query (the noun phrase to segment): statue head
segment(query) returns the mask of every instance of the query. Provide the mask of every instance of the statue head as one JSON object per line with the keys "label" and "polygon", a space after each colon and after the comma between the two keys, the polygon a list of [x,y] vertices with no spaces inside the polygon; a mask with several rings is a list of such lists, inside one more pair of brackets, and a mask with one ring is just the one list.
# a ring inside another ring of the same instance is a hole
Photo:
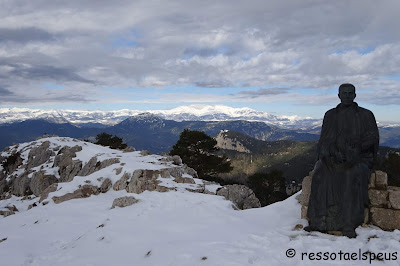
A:
{"label": "statue head", "polygon": [[355,90],[355,86],[349,83],[345,83],[339,86],[339,91],[338,96],[340,99],[342,104],[346,106],[348,106],[352,104],[356,96]]}

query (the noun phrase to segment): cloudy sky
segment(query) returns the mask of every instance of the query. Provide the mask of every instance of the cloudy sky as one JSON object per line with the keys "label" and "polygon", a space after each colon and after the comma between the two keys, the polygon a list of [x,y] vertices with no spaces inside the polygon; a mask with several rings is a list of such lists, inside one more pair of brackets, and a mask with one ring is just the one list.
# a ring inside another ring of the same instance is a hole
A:
{"label": "cloudy sky", "polygon": [[305,0],[228,0],[224,1],[160,0],[78,0],[0,0],[0,107],[16,107],[102,110],[131,109],[168,109],[182,105],[197,104],[222,104],[234,107],[247,107],[276,114],[322,117],[326,110],[338,105],[337,88],[341,83],[350,82],[356,86],[358,104],[374,111],[378,120],[400,122],[400,0],[313,1]]}

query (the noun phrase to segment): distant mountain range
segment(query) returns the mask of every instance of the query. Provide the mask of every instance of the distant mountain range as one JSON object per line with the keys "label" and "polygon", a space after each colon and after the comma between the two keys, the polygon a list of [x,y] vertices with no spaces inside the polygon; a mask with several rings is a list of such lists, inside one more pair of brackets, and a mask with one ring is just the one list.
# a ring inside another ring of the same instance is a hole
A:
{"label": "distant mountain range", "polygon": [[170,110],[150,110],[146,111],[132,110],[127,109],[114,111],[90,111],[68,110],[45,110],[21,108],[0,108],[0,123],[8,123],[19,122],[31,119],[42,119],[57,123],[69,123],[85,127],[97,125],[101,124],[110,126],[115,125],[130,117],[146,112],[156,115],[166,120],[183,121],[217,121],[240,120],[263,122],[284,128],[296,128],[307,129],[317,127],[321,125],[321,119],[306,118],[295,116],[278,116],[248,108],[234,108],[222,105],[191,105],[178,107]]}
{"label": "distant mountain range", "polygon": [[[127,144],[139,149],[146,149],[156,153],[169,151],[179,138],[179,134],[186,128],[203,131],[209,135],[215,136],[222,130],[230,130],[245,134],[259,140],[267,141],[284,140],[309,141],[318,140],[321,124],[320,120],[308,118],[301,118],[294,116],[276,116],[263,112],[256,111],[249,108],[234,108],[218,105],[214,106],[208,105],[195,105],[191,106],[185,106],[165,111],[154,111],[142,113],[130,110],[110,111],[98,111],[38,110],[14,108],[0,108],[0,149],[14,143],[30,141],[44,134],[52,134],[92,140],[99,133],[104,131],[122,137]],[[400,147],[400,126],[392,125],[380,125],[381,145],[393,147]]]}
{"label": "distant mountain range", "polygon": [[319,135],[307,133],[300,133],[294,130],[280,128],[273,125],[269,125],[263,122],[252,122],[240,120],[232,121],[179,121],[167,120],[150,113],[143,113],[126,119],[116,125],[102,128],[94,127],[80,127],[67,123],[56,123],[53,121],[39,119],[13,123],[0,124],[0,149],[14,143],[30,141],[44,134],[53,134],[63,136],[93,140],[96,135],[102,131],[122,137],[127,144],[133,146],[137,149],[146,149],[154,153],[168,152],[179,138],[179,134],[185,129],[200,130],[211,136],[215,136],[222,130],[233,130],[261,140],[269,140],[271,141],[284,139],[293,140],[317,140]]}

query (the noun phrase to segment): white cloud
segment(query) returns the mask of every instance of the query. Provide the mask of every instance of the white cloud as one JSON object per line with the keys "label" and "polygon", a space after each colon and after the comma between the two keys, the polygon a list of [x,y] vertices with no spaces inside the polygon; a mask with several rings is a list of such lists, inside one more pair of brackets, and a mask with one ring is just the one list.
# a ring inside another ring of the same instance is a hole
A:
{"label": "white cloud", "polygon": [[[400,2],[396,0],[382,0],[378,5],[372,0],[332,1],[299,1],[295,0],[245,1],[136,1],[98,1],[15,0],[0,2],[0,87],[15,92],[14,99],[9,95],[9,103],[20,97],[15,103],[32,101],[34,95],[41,95],[40,85],[44,82],[69,83],[64,89],[53,92],[58,96],[48,98],[72,101],[76,99],[65,95],[85,95],[85,99],[97,101],[100,88],[139,88],[192,85],[214,88],[232,86],[310,88],[321,90],[335,88],[343,82],[351,82],[361,89],[359,96],[370,102],[399,104],[400,92],[400,81],[386,76],[400,74],[400,35],[397,12],[400,8]],[[307,95],[287,93],[284,98],[292,101],[309,102]],[[202,101],[204,96],[198,95],[193,97],[174,95],[183,101]],[[325,102],[324,93],[315,95],[314,102]],[[269,101],[261,95],[256,98],[241,99],[251,101]],[[207,95],[221,101],[232,100],[228,97]],[[79,90],[84,88],[94,93],[88,94]],[[363,89],[370,90],[362,97]],[[120,99],[116,96],[108,99]]]}

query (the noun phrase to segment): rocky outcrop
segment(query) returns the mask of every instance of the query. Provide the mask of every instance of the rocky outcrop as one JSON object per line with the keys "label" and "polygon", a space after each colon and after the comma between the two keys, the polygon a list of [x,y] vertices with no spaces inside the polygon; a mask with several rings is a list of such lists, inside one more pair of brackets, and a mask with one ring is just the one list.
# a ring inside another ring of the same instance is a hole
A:
{"label": "rocky outcrop", "polygon": [[224,187],[223,187],[218,190],[217,191],[217,195],[225,197],[228,200],[232,201],[238,209],[242,209],[242,210],[246,209],[255,208],[261,207],[261,206],[260,202],[251,189],[246,186],[242,185],[228,185]]}
{"label": "rocky outcrop", "polygon": [[29,186],[30,184],[31,179],[29,178],[27,173],[24,173],[14,179],[11,186],[11,192],[13,195],[20,196],[31,195],[32,193]]}
{"label": "rocky outcrop", "polygon": [[236,139],[232,139],[225,135],[226,132],[222,130],[219,133],[215,138],[215,139],[217,142],[217,147],[228,150],[232,150],[240,152],[249,153],[250,153],[250,150],[245,147],[241,142]]}
{"label": "rocky outcrop", "polygon": [[53,175],[46,175],[44,172],[40,171],[38,172],[34,172],[30,181],[29,186],[30,189],[35,196],[40,196],[43,191],[49,186],[54,183],[58,182],[58,179]]}
{"label": "rocky outcrop", "polygon": [[58,184],[57,183],[53,183],[53,184],[49,186],[41,193],[39,202],[41,202],[47,199],[48,195],[52,192],[55,192],[57,190],[58,186]]}
{"label": "rocky outcrop", "polygon": [[27,170],[41,165],[49,160],[51,156],[54,156],[55,152],[48,148],[50,147],[50,141],[44,141],[40,146],[32,148],[29,153],[27,162],[26,167]]}
{"label": "rocky outcrop", "polygon": [[87,176],[93,173],[109,166],[120,162],[119,159],[115,158],[106,159],[106,160],[99,162],[101,161],[97,161],[97,157],[92,157],[89,161],[82,169],[77,175],[78,176]]}
{"label": "rocky outcrop", "polygon": [[89,197],[92,195],[98,195],[99,193],[100,192],[98,187],[97,186],[87,185],[83,185],[72,193],[68,193],[62,196],[55,196],[52,198],[54,202],[54,203],[58,204],[72,199],[85,198]]}
{"label": "rocky outcrop", "polygon": [[73,160],[74,157],[76,157],[76,152],[78,152],[82,150],[81,146],[75,145],[77,146],[70,147],[66,146],[60,149],[58,153],[55,157],[53,167],[59,167],[59,171],[58,172],[60,177],[59,182],[68,182],[72,180],[78,173],[81,170],[82,166],[82,162],[78,160]]}
{"label": "rocky outcrop", "polygon": [[138,200],[132,196],[124,196],[126,197],[122,197],[114,199],[111,209],[115,208],[116,207],[123,207],[130,206],[140,201]]}
{"label": "rocky outcrop", "polygon": [[112,183],[110,179],[108,178],[106,178],[103,182],[101,186],[100,187],[100,191],[101,193],[105,193],[109,191],[111,189],[112,185]]}
{"label": "rocky outcrop", "polygon": [[131,193],[135,193],[139,194],[147,190],[148,191],[154,191],[165,192],[171,190],[171,188],[169,188],[159,185],[162,182],[157,178],[161,176],[161,171],[157,170],[135,170],[129,183],[126,188],[127,192]]}

